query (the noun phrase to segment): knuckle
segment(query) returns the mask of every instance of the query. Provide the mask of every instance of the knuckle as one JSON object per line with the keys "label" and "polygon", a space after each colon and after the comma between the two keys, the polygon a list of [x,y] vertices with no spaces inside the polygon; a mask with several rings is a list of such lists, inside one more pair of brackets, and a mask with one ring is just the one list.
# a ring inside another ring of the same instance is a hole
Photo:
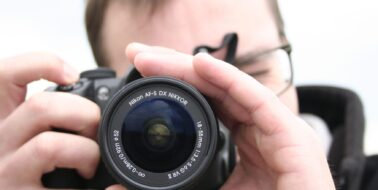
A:
{"label": "knuckle", "polygon": [[54,73],[61,72],[63,69],[64,65],[64,61],[62,59],[55,55],[46,53],[41,56],[41,57],[43,61],[46,65],[46,69],[48,73]]}
{"label": "knuckle", "polygon": [[36,136],[34,140],[34,151],[37,156],[42,159],[47,160],[53,160],[57,150],[55,146],[54,139],[55,139],[53,133],[54,132],[43,132]]}
{"label": "knuckle", "polygon": [[26,102],[28,109],[29,109],[34,113],[48,113],[48,111],[49,107],[48,107],[50,100],[50,96],[43,92],[44,93],[39,93],[35,95],[34,95]]}
{"label": "knuckle", "polygon": [[59,56],[49,53],[36,53],[35,57],[39,57],[46,62],[58,64],[62,64],[63,62],[63,61]]}
{"label": "knuckle", "polygon": [[44,64],[44,70],[49,74],[57,73],[62,71],[64,65],[64,61],[59,57],[56,55],[50,53],[40,52],[38,53],[33,53],[31,56],[33,57]]}

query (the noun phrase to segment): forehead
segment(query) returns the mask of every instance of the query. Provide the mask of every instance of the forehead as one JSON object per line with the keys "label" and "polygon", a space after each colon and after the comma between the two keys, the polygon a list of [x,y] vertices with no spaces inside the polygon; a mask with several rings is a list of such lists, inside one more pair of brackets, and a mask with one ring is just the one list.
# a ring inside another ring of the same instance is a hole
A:
{"label": "forehead", "polygon": [[191,53],[194,47],[204,44],[217,46],[220,42],[225,34],[229,32],[237,32],[239,36],[240,41],[238,49],[238,53],[275,46],[279,43],[278,32],[267,0],[240,0],[236,1],[226,0],[182,0],[178,1],[164,0],[159,4],[147,0],[140,3],[136,3],[130,0],[115,0],[110,2],[105,13],[101,35],[104,51],[110,63],[117,62],[122,62],[124,55],[124,49],[129,42],[141,42],[146,44],[163,46],[175,49],[182,52]]}

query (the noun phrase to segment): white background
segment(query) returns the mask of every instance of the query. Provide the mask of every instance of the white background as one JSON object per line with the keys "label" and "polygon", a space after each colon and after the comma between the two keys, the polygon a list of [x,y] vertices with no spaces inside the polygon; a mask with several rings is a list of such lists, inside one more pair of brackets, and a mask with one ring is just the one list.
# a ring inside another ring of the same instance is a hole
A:
{"label": "white background", "polygon": [[[364,103],[367,120],[367,128],[365,132],[365,150],[366,154],[378,153],[378,116],[378,91],[376,82],[378,82],[378,0],[280,0],[281,7],[286,23],[287,31],[294,48],[293,58],[294,62],[296,84],[315,84],[336,85],[352,89],[360,95]],[[75,0],[56,1],[48,0],[35,0],[31,1],[21,0],[0,0],[0,59],[22,53],[33,51],[48,51],[59,55],[80,71],[86,70],[95,67],[93,58],[90,51],[84,28],[84,13],[85,1]],[[43,90],[46,86],[45,82],[32,85],[32,92]]]}

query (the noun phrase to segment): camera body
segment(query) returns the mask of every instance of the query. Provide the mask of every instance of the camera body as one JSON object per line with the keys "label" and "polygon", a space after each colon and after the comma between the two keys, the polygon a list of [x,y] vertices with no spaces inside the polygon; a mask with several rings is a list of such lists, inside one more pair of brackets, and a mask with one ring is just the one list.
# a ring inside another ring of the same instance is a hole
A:
{"label": "camera body", "polygon": [[102,162],[98,167],[95,177],[90,180],[84,180],[74,170],[59,169],[43,176],[43,182],[47,187],[60,188],[90,188],[103,189],[112,184],[119,183],[131,189],[218,189],[225,181],[232,171],[235,164],[235,148],[230,137],[229,131],[218,121],[206,99],[192,86],[182,81],[167,77],[156,77],[142,78],[135,69],[130,70],[124,78],[117,78],[113,70],[102,68],[81,73],[79,81],[71,85],[51,87],[47,91],[56,91],[72,93],[86,98],[96,103],[101,109],[101,121],[98,132],[98,141],[100,148]]}

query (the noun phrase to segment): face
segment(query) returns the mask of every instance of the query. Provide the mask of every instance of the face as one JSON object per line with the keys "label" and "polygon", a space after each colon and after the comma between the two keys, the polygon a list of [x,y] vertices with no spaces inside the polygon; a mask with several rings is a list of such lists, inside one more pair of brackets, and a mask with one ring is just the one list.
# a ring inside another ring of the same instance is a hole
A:
{"label": "face", "polygon": [[[129,65],[124,53],[125,47],[132,42],[139,42],[151,45],[163,46],[174,49],[181,52],[191,54],[194,48],[200,45],[219,46],[225,34],[231,32],[236,32],[239,38],[239,42],[236,57],[244,57],[252,52],[258,52],[274,48],[281,45],[276,26],[267,1],[263,0],[240,0],[236,3],[228,0],[189,0],[171,1],[167,0],[159,2],[158,6],[153,6],[151,2],[147,1],[142,1],[138,4],[131,0],[112,0],[106,11],[101,33],[101,38],[104,52],[109,66],[116,70],[118,75],[122,75]],[[295,89],[292,87],[279,96],[282,102],[288,106],[293,112],[297,112],[297,102]],[[275,59],[269,59],[266,63],[257,65],[253,67],[248,65],[240,65],[239,68],[248,73],[253,73],[255,68],[260,67],[260,70],[269,69],[271,74],[275,72],[277,64]],[[264,78],[262,83],[268,86],[278,85],[281,81],[272,74],[272,77]],[[225,51],[220,51],[212,55],[220,59],[224,58]]]}

